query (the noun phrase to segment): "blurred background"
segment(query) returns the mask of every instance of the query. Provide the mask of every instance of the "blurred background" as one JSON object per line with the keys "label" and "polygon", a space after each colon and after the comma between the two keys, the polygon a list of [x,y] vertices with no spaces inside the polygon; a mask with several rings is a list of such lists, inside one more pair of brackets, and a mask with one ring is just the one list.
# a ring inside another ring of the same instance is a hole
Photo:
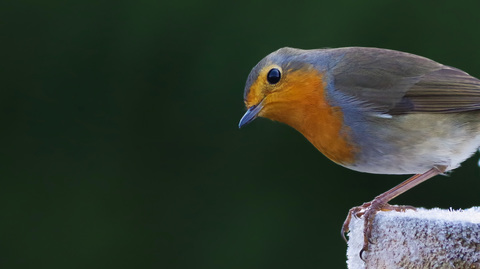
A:
{"label": "blurred background", "polygon": [[[1,65],[0,115],[0,265],[4,268],[346,268],[346,246],[340,236],[340,229],[349,208],[363,203],[404,180],[408,176],[369,175],[348,170],[329,161],[295,131],[285,125],[260,118],[240,131],[236,125],[245,111],[242,98],[245,80],[252,67],[267,54],[281,47],[316,48],[350,46],[373,46],[400,50],[422,55],[480,76],[479,3],[445,4],[449,2],[387,1],[240,1],[228,3],[224,1],[49,1],[16,0],[0,2]],[[394,200],[393,204],[406,204],[423,207],[464,208],[480,205],[480,170],[477,164],[479,156],[475,155],[449,176],[434,178]]]}

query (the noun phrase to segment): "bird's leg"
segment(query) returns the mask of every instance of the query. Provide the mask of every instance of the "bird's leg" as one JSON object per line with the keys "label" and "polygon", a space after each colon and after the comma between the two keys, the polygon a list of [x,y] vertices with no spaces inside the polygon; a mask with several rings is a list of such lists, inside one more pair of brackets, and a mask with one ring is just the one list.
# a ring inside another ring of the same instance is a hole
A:
{"label": "bird's leg", "polygon": [[368,250],[368,246],[370,242],[370,238],[372,231],[372,227],[375,216],[378,211],[389,211],[393,210],[402,212],[408,209],[416,209],[411,206],[393,206],[388,204],[389,201],[401,194],[434,176],[445,172],[447,166],[434,166],[433,168],[422,174],[418,174],[413,176],[391,189],[374,198],[371,202],[364,203],[363,205],[350,209],[350,210],[341,230],[342,236],[346,241],[345,235],[349,230],[349,225],[352,217],[364,217],[364,243],[360,255],[363,260],[362,253]]}

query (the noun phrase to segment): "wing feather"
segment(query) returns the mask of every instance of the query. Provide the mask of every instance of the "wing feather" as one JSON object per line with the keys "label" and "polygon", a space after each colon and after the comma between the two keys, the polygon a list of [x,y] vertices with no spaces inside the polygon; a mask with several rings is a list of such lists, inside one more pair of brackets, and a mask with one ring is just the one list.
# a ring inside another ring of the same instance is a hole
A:
{"label": "wing feather", "polygon": [[402,52],[381,49],[349,48],[343,52],[342,58],[332,71],[335,91],[345,97],[354,99],[364,107],[380,113],[384,113],[393,115],[397,114],[418,113],[448,113],[480,110],[480,80],[458,69],[440,64],[432,60],[419,56]]}

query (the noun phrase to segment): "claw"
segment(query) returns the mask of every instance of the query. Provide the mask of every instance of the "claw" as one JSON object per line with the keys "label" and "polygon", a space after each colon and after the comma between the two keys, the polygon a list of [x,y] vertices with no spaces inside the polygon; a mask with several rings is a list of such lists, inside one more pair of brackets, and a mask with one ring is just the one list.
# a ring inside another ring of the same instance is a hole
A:
{"label": "claw", "polygon": [[366,250],[362,248],[362,249],[359,254],[360,258],[363,262],[367,262],[366,261],[363,257],[363,254]]}
{"label": "claw", "polygon": [[378,211],[391,211],[393,210],[401,212],[411,209],[415,210],[415,208],[411,206],[393,206],[388,204],[389,201],[408,190],[436,175],[441,174],[447,170],[447,166],[439,165],[434,166],[434,167],[422,174],[416,174],[388,191],[378,196],[373,200],[360,206],[350,209],[341,231],[343,239],[346,241],[345,233],[349,231],[349,226],[352,215],[357,218],[364,217],[364,243],[361,251],[360,252],[360,258],[365,261],[362,256],[363,252],[368,251],[369,244],[374,244],[370,239],[372,231],[374,218]]}
{"label": "claw", "polygon": [[349,225],[353,214],[356,217],[353,212],[354,209],[357,209],[355,208],[351,208],[353,209],[350,209],[346,219],[345,220],[343,226],[342,224],[341,233],[342,237],[347,244],[348,242],[346,238],[346,235],[349,231]]}
{"label": "claw", "polygon": [[417,210],[411,206],[394,206],[387,203],[380,199],[375,198],[373,201],[369,202],[357,207],[350,209],[346,219],[342,227],[341,232],[343,239],[348,243],[345,235],[349,232],[349,225],[352,217],[359,218],[363,217],[364,221],[364,227],[363,231],[364,235],[364,243],[361,251],[360,252],[360,258],[364,261],[363,253],[368,250],[370,244],[374,244],[376,243],[371,237],[372,232],[373,228],[373,223],[377,212],[382,211],[394,211],[403,212],[407,210]]}
{"label": "claw", "polygon": [[341,233],[341,235],[343,239],[347,244],[348,242],[348,241],[346,237],[346,235],[349,231],[348,227],[346,230],[344,226],[342,226]]}

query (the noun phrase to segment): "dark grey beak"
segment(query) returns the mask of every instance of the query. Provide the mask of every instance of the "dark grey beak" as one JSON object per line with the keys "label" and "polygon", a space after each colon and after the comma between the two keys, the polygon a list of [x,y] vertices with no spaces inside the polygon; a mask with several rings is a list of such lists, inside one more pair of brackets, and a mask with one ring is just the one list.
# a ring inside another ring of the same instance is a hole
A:
{"label": "dark grey beak", "polygon": [[238,126],[240,128],[254,120],[258,115],[258,113],[262,110],[263,106],[261,101],[258,105],[255,105],[251,106],[243,116],[240,121]]}

